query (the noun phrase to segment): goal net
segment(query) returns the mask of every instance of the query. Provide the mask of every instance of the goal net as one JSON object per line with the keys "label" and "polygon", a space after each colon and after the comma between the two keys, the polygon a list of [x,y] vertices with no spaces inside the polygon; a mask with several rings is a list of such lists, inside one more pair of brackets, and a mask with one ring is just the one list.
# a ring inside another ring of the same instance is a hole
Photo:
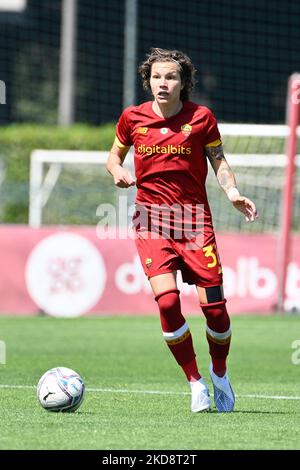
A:
{"label": "goal net", "polygon": [[[116,222],[126,225],[130,223],[130,208],[134,204],[135,188],[121,190],[114,187],[112,180],[105,167],[108,152],[44,150],[35,150],[31,157],[29,224],[34,227],[51,224],[75,224],[94,225],[99,223],[99,212],[98,207],[102,204],[109,204],[116,209]],[[240,193],[252,199],[256,204],[261,217],[255,224],[247,224],[239,212],[232,210],[232,206],[219,186],[212,169],[210,167],[207,179],[207,191],[216,230],[226,232],[243,232],[279,233],[281,224],[281,205],[287,158],[285,154],[285,141],[288,134],[288,126],[280,125],[219,124],[227,160],[235,173]],[[296,171],[295,178],[293,229],[300,232],[300,172]],[[133,171],[133,160],[131,152],[124,163]],[[296,159],[296,166],[300,167],[300,155]],[[129,217],[124,217],[125,210]],[[300,149],[298,144],[298,154]]]}
{"label": "goal net", "polygon": [[[281,230],[282,215],[281,210],[283,190],[285,183],[285,170],[287,162],[287,157],[285,153],[286,139],[288,135],[288,127],[284,125],[258,125],[236,124],[221,124],[220,129],[225,153],[227,160],[234,171],[240,193],[248,197],[254,201],[261,217],[255,224],[245,224],[244,219],[237,211],[233,211],[231,205],[216,183],[214,173],[210,167],[207,182],[207,188],[216,230],[238,232],[248,232],[277,233]],[[296,171],[295,178],[293,230],[300,231],[300,173]],[[300,167],[300,155],[296,156],[296,166]],[[298,143],[298,154],[300,154],[300,147]]]}

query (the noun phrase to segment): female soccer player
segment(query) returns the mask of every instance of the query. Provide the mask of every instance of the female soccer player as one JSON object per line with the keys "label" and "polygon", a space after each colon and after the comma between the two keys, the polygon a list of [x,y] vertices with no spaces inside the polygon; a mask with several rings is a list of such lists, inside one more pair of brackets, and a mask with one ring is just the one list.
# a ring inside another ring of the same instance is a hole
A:
{"label": "female soccer player", "polygon": [[[226,363],[231,337],[230,323],[222,286],[222,270],[217,248],[205,186],[208,159],[214,170],[218,181],[235,208],[244,214],[247,221],[253,221],[257,216],[255,205],[251,200],[239,194],[234,175],[225,158],[216,120],[212,112],[206,107],[195,104],[188,99],[195,82],[195,69],[190,59],[183,52],[153,48],[139,68],[144,88],[152,93],[154,99],[137,106],[130,106],[123,111],[116,128],[116,136],[107,163],[107,168],[118,187],[125,188],[137,184],[136,211],[133,219],[136,237],[136,245],[144,271],[148,277],[159,309],[163,336],[174,357],[183,370],[191,387],[191,412],[209,411],[211,405],[208,387],[198,369],[190,330],[181,311],[180,298],[176,280],[177,270],[181,270],[183,281],[196,286],[201,307],[207,322],[206,333],[211,357],[210,374],[213,385],[215,406],[219,412],[230,412],[234,410],[235,397],[227,374]],[[122,165],[129,148],[134,145],[135,178]]]}

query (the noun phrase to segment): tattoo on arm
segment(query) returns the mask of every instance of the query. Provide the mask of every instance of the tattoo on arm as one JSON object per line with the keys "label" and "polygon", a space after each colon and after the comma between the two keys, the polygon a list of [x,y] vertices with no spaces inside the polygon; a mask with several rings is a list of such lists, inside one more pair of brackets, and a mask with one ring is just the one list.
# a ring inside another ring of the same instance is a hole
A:
{"label": "tattoo on arm", "polygon": [[219,183],[222,188],[226,193],[227,194],[229,190],[236,186],[236,181],[233,173],[225,159],[224,164],[221,164],[216,174]]}
{"label": "tattoo on arm", "polygon": [[214,146],[206,147],[206,154],[208,158],[212,165],[213,166],[214,159],[215,160],[222,160],[224,159],[223,146],[221,145],[217,145],[219,146]]}
{"label": "tattoo on arm", "polygon": [[214,147],[206,147],[206,154],[209,160],[216,175],[218,181],[220,185],[226,194],[231,188],[236,187],[236,182],[234,174],[227,162],[223,152],[222,144]]}

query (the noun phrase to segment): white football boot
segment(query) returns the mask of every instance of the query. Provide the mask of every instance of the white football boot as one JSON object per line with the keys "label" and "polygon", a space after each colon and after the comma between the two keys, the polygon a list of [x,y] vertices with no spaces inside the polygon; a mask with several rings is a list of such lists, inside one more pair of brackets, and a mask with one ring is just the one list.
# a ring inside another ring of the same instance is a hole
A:
{"label": "white football boot", "polygon": [[222,377],[217,376],[214,372],[211,363],[210,368],[210,374],[213,385],[214,391],[214,399],[215,405],[219,413],[220,412],[232,412],[234,408],[235,402],[235,395],[231,386],[227,373]]}
{"label": "white football boot", "polygon": [[191,387],[191,412],[201,412],[210,410],[211,403],[209,394],[209,390],[203,378],[202,378],[195,382],[189,382]]}

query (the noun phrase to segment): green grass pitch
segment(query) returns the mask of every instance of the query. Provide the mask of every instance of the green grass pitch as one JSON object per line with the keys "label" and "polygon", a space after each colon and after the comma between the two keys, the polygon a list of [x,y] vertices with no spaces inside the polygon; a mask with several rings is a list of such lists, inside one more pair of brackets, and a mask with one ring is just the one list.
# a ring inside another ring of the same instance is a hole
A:
{"label": "green grass pitch", "polygon": [[[300,365],[292,363],[300,356],[292,347],[293,342],[300,339],[300,316],[232,316],[233,335],[231,352],[228,363],[231,381],[237,396],[235,413],[221,414],[214,409],[209,413],[191,414],[189,388],[182,372],[173,359],[162,338],[158,317],[84,317],[69,320],[46,317],[0,317],[0,340],[6,344],[6,364],[0,364],[0,420],[1,424],[0,449],[146,449],[198,450],[205,449],[300,449]],[[40,377],[46,370],[56,366],[70,367],[81,374],[87,387],[85,401],[76,413],[56,414],[43,410],[36,400],[36,385]],[[209,359],[204,320],[200,317],[187,317],[192,333],[200,370],[212,389],[208,374]]]}

